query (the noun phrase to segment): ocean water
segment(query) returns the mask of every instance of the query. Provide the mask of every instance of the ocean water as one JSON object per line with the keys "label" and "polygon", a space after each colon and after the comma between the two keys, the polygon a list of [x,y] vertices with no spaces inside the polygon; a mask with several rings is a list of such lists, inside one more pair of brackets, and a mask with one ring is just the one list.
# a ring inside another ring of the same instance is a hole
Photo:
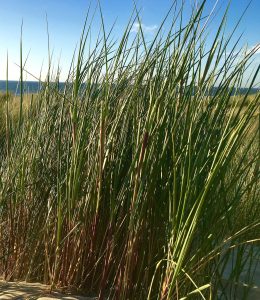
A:
{"label": "ocean water", "polygon": [[[41,88],[41,83],[36,81],[25,81],[23,84],[24,92],[31,93],[38,93]],[[20,85],[19,81],[10,81],[9,80],[8,85],[9,92],[11,92],[18,95],[20,94]],[[5,92],[6,90],[6,81],[2,80],[0,80],[0,92]],[[212,95],[217,91],[217,87],[212,87],[208,93]],[[247,88],[240,88],[239,91],[240,94],[246,94],[248,90]],[[260,89],[258,88],[252,88],[249,94],[253,94],[260,91]],[[59,83],[60,90],[64,90],[63,89],[65,85],[64,81]]]}
{"label": "ocean water", "polygon": [[[24,92],[35,93],[39,91],[41,87],[41,85],[39,82],[33,81],[27,81],[23,83]],[[9,81],[8,84],[8,88],[9,92],[11,92],[15,94],[20,94],[20,85],[19,81]],[[1,92],[5,92],[6,90],[6,81],[0,80],[0,90]]]}

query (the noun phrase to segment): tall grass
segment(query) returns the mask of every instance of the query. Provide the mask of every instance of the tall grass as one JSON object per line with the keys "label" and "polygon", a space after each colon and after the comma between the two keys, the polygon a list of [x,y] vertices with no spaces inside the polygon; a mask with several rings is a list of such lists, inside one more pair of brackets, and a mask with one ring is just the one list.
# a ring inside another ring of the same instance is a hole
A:
{"label": "tall grass", "polygon": [[[178,6],[175,2],[152,41],[148,41],[141,26],[136,34],[132,33],[133,22],[141,22],[138,12],[131,18],[121,39],[116,42],[112,37],[113,30],[106,31],[102,13],[100,33],[92,50],[88,46],[91,40],[91,17],[87,18],[77,52],[74,56],[64,90],[59,90],[59,72],[51,79],[51,58],[47,79],[37,97],[32,98],[27,109],[23,110],[25,95],[21,91],[19,123],[16,115],[7,111],[8,123],[0,122],[8,136],[1,147],[0,178],[0,271],[7,280],[16,279],[45,282],[54,286],[79,288],[102,299],[205,299],[216,298],[219,290],[228,297],[223,278],[227,262],[232,255],[243,253],[234,265],[228,282],[232,285],[243,271],[243,259],[250,259],[249,246],[259,242],[260,211],[259,190],[259,93],[248,100],[248,94],[242,96],[236,105],[231,105],[233,90],[240,87],[244,74],[257,48],[240,57],[236,43],[231,44],[234,32],[225,36],[226,11],[214,39],[210,44],[207,38],[211,16],[205,17],[205,0],[193,11],[187,24],[182,24],[184,6]],[[259,67],[251,80],[248,92],[254,84]],[[219,86],[213,96],[207,92],[214,86]],[[23,72],[22,51],[21,46],[21,81]],[[253,276],[253,268],[247,272]],[[163,31],[170,24],[168,32]]]}

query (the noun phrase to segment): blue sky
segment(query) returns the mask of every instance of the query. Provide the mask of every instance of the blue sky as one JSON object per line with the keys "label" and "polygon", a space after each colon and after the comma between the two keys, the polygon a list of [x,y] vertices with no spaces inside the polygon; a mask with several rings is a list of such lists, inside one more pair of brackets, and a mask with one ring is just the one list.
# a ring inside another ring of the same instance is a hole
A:
{"label": "blue sky", "polygon": [[[38,77],[43,63],[43,75],[46,69],[48,56],[46,25],[45,17],[47,13],[49,26],[51,48],[54,52],[53,58],[56,63],[60,57],[62,69],[62,74],[61,79],[65,79],[66,75],[76,43],[78,42],[90,0],[11,0],[5,1],[1,0],[0,9],[0,79],[6,79],[6,54],[8,49],[9,61],[9,79],[19,80],[19,68],[14,64],[19,62],[19,53],[20,31],[22,21],[23,19],[23,44],[24,56],[29,53],[26,68]],[[133,0],[100,0],[105,21],[108,28],[116,19],[116,25],[114,31],[115,36],[120,36],[126,25],[133,8]],[[145,32],[152,37],[153,34],[168,10],[173,0],[136,0],[140,12]],[[238,33],[245,33],[241,43],[247,43],[250,48],[256,45],[260,42],[260,0],[253,0],[238,30]],[[231,30],[237,20],[250,0],[233,0],[230,9],[227,31]],[[207,0],[206,12],[210,11],[216,0]],[[228,0],[219,0],[220,13],[223,9],[222,4],[226,5]],[[94,21],[93,30],[93,35],[98,31],[98,25]],[[189,13],[188,5],[195,0],[186,0],[187,4],[186,18]],[[260,53],[256,55],[256,65],[260,60]],[[211,25],[214,32],[214,22],[218,22],[218,16]],[[92,7],[94,7],[96,0],[92,0]],[[32,79],[28,74],[27,79]]]}

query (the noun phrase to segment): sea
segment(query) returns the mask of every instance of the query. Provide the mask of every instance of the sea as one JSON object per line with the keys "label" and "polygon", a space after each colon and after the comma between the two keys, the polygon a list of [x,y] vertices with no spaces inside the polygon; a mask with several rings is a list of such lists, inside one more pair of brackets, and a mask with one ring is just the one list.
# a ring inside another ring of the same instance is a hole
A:
{"label": "sea", "polygon": [[[29,93],[36,93],[40,91],[42,84],[42,83],[35,81],[25,81],[24,80],[23,85],[24,92]],[[8,81],[8,91],[12,93],[18,95],[20,94],[20,82],[18,81]],[[6,90],[6,81],[2,80],[0,80],[0,92],[5,92]],[[259,92],[260,88],[251,88],[249,94],[253,94]],[[247,88],[240,88],[239,90],[239,94],[246,94],[248,90]],[[213,95],[217,91],[217,87],[213,87],[208,93]],[[63,87],[64,89],[65,83],[60,81],[59,86],[62,91]]]}
{"label": "sea", "polygon": [[[42,87],[43,83],[42,83],[38,81],[24,81],[23,84],[23,89],[24,93],[36,93],[40,91]],[[20,88],[20,82],[18,81],[10,81],[12,80],[8,81],[8,91],[16,95],[19,95],[21,91]],[[0,80],[0,92],[6,92],[6,81],[2,80]],[[60,90],[63,90],[64,86],[65,88],[65,84],[64,82],[60,82],[59,85]]]}
{"label": "sea", "polygon": [[[41,88],[41,84],[40,82],[32,81],[27,81],[23,83],[24,92],[35,93],[37,93]],[[19,95],[20,93],[20,82],[18,81],[8,81],[8,89],[11,93]],[[2,80],[0,80],[0,92],[5,92],[6,90],[6,81]]]}

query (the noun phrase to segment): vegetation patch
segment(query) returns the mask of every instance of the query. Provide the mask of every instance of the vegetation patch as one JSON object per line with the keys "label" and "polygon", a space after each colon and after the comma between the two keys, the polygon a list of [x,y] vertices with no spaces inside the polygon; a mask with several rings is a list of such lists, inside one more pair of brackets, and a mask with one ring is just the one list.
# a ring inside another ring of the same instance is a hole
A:
{"label": "vegetation patch", "polygon": [[[259,151],[259,94],[249,95],[260,68],[253,75],[246,94],[237,96],[233,91],[240,87],[246,68],[257,49],[251,50],[242,57],[231,43],[234,32],[224,36],[225,13],[213,41],[207,41],[208,19],[204,13],[205,0],[200,7],[193,10],[187,23],[182,21],[183,7],[173,6],[152,40],[147,41],[137,12],[130,20],[120,40],[114,40],[111,31],[105,29],[101,11],[101,30],[93,50],[87,46],[91,39],[91,17],[87,20],[63,90],[59,89],[59,72],[52,78],[50,72],[37,95],[26,95],[21,87],[20,96],[1,95],[0,122],[0,273],[8,280],[25,280],[44,283],[59,287],[71,288],[92,293],[103,299],[215,299],[220,291],[223,298],[236,289],[236,283],[242,273],[247,271],[246,284],[252,283],[256,265],[251,263],[245,271],[245,263],[258,256],[253,245],[259,245],[260,228]],[[138,32],[132,33],[134,22],[140,23]],[[223,282],[223,275],[228,273],[228,290]],[[214,96],[207,92],[214,87]],[[232,260],[231,272],[226,272]],[[25,70],[21,67],[21,80]],[[21,63],[24,56],[21,48]]]}

